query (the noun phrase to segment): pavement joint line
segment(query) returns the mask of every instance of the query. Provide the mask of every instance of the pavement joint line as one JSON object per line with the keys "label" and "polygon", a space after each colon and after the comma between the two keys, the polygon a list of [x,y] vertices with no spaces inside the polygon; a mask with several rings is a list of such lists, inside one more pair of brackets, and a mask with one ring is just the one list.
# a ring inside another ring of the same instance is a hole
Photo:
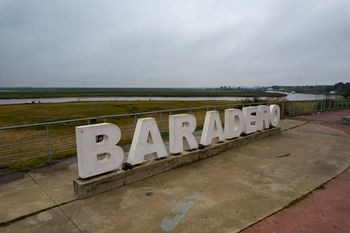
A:
{"label": "pavement joint line", "polygon": [[350,167],[348,167],[345,169],[337,175],[333,177],[319,185],[315,188],[308,192],[296,198],[290,202],[286,205],[277,210],[263,218],[245,227],[237,232],[238,233],[242,232],[255,225],[274,215],[287,209],[299,203],[309,197],[312,193],[321,189],[329,183],[334,180],[339,176],[346,172],[346,171],[350,170]]}
{"label": "pavement joint line", "polygon": [[55,205],[55,206],[59,205],[57,203],[49,194],[34,178],[30,173],[31,172],[27,172],[27,174],[32,180],[39,188],[40,190],[46,194],[46,195]]}
{"label": "pavement joint line", "polygon": [[72,203],[78,200],[79,199],[74,199],[60,204],[51,206],[47,208],[46,208],[27,214],[21,216],[8,221],[2,222],[0,222],[0,227],[3,227],[9,225],[18,221],[26,218],[40,213],[58,207],[68,204]]}
{"label": "pavement joint line", "polygon": [[60,204],[57,204],[57,203],[48,193],[31,175],[30,172],[28,172],[26,173],[39,188],[42,192],[43,191],[54,204],[54,205],[47,208],[36,211],[16,218],[5,222],[0,222],[0,227],[3,227],[11,224],[26,218],[43,212],[48,210],[53,209],[57,207],[67,219],[74,227],[76,227],[79,232],[83,232],[81,230],[64,211],[61,207],[61,206],[74,202],[78,200],[77,198]]}
{"label": "pavement joint line", "polygon": [[306,121],[305,122],[298,124],[296,124],[288,128],[283,129],[282,131],[281,129],[282,132],[292,130],[290,129],[294,129],[301,126],[305,125],[309,123],[310,122]]}
{"label": "pavement joint line", "polygon": [[70,223],[71,221],[71,224],[75,227],[76,227],[77,230],[82,233],[82,231],[78,226],[75,222],[74,224],[74,222],[65,212],[61,207],[62,206],[58,206],[58,208],[63,214],[67,219]]}
{"label": "pavement joint line", "polygon": [[82,232],[79,228],[73,221],[73,220],[69,218],[69,217],[64,211],[61,207],[62,206],[58,204],[49,194],[35,179],[30,173],[30,172],[27,173],[28,175],[39,188],[45,193],[54,204],[54,207],[57,207],[62,213],[71,224],[77,228],[79,232]]}

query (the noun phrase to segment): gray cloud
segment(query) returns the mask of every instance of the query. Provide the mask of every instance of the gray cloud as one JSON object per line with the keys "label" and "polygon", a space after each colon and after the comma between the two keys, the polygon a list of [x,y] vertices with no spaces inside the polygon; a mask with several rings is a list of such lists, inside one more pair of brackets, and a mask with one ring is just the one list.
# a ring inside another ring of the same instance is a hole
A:
{"label": "gray cloud", "polygon": [[118,87],[135,86],[140,87],[149,86],[174,87],[231,85],[242,86],[281,84],[291,85],[300,84],[330,84],[340,81],[350,81],[350,2],[346,0],[336,0],[325,2],[314,0],[307,1],[291,0],[285,1],[269,0],[255,1],[173,0],[125,1],[107,0],[103,1],[69,0],[52,1],[26,0],[2,0],[0,4],[0,86],[113,86]]}

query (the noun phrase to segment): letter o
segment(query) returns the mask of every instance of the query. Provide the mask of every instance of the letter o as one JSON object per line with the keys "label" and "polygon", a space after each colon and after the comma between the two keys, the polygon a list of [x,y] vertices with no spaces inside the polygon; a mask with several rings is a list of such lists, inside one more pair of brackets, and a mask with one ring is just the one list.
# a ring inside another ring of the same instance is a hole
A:
{"label": "letter o", "polygon": [[280,118],[280,109],[279,105],[271,105],[269,106],[270,110],[270,120],[271,126],[275,127],[279,124]]}

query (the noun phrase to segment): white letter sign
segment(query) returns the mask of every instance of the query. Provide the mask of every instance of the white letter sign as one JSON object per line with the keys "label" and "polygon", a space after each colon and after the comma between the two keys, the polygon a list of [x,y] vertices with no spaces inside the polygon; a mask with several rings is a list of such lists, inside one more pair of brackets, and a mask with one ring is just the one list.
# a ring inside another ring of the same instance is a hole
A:
{"label": "white letter sign", "polygon": [[208,111],[205,118],[202,135],[200,143],[206,146],[211,144],[213,139],[217,137],[219,141],[224,141],[224,133],[219,113],[218,111]]}
{"label": "white letter sign", "polygon": [[194,135],[193,134],[196,128],[196,119],[193,115],[189,114],[180,114],[178,115],[170,115],[169,118],[169,149],[170,153],[174,154],[179,153],[183,151],[183,139],[186,139],[189,146],[189,149],[194,149],[198,147],[198,145]]}
{"label": "white letter sign", "polygon": [[[124,152],[121,147],[116,145],[121,140],[121,133],[119,127],[115,125],[107,123],[76,127],[76,134],[78,165],[78,173],[81,178],[87,178],[111,171],[116,169],[124,162]],[[239,137],[242,133],[249,134],[269,128],[270,126],[275,127],[279,124],[280,118],[280,107],[277,105],[262,105],[258,106],[245,107],[241,110],[237,109],[225,109],[225,126],[223,130],[219,111],[207,111],[200,141],[202,145],[207,146],[213,143],[213,139],[218,139],[218,141],[222,141]],[[155,153],[158,158],[169,156],[167,152],[156,122],[155,118],[144,118],[137,121],[131,146],[126,162],[132,165],[143,163],[146,155]],[[177,154],[184,151],[184,141],[186,141],[190,149],[194,149],[198,148],[198,143],[194,134],[197,122],[195,116],[190,114],[181,114],[177,115],[169,115],[169,150],[171,154]],[[126,163],[123,169],[127,170],[129,165]]]}
{"label": "white letter sign", "polygon": [[146,118],[142,119],[138,119],[132,142],[129,154],[127,160],[127,162],[133,165],[141,163],[144,161],[144,156],[152,153],[156,153],[158,158],[168,156],[162,139],[158,128],[156,122],[154,118]]}
{"label": "white letter sign", "polygon": [[81,178],[85,178],[111,171],[115,169],[121,165],[124,157],[124,153],[121,147],[115,146],[119,141],[121,137],[121,133],[119,127],[115,125],[107,123],[101,123],[103,124],[98,124],[83,126],[76,127],[77,156],[78,160],[78,173]]}
{"label": "white letter sign", "polygon": [[268,106],[264,105],[260,105],[259,107],[258,105],[258,129],[259,131],[264,129],[268,129],[269,128],[270,118],[270,110]]}
{"label": "white letter sign", "polygon": [[227,139],[231,139],[240,136],[242,132],[243,128],[243,118],[242,111],[238,109],[226,109],[225,112],[225,123],[224,130],[225,138]]}
{"label": "white letter sign", "polygon": [[242,112],[243,112],[244,123],[243,132],[243,133],[248,134],[250,134],[256,132],[258,129],[258,121],[257,116],[258,108],[254,106],[252,107],[244,107]]}
{"label": "white letter sign", "polygon": [[270,122],[273,127],[275,127],[279,124],[280,118],[280,109],[279,105],[270,105]]}

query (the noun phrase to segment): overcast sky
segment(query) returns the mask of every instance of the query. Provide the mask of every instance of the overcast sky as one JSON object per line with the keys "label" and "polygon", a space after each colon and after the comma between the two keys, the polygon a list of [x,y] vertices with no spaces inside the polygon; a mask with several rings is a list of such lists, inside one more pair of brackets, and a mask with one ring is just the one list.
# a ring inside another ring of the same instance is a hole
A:
{"label": "overcast sky", "polygon": [[350,81],[350,0],[323,1],[319,0],[250,0],[103,0],[99,1],[79,0],[0,0],[0,86],[21,86],[44,87],[50,86],[71,87],[201,87],[227,85],[238,86],[273,85],[331,84],[341,81]]}

